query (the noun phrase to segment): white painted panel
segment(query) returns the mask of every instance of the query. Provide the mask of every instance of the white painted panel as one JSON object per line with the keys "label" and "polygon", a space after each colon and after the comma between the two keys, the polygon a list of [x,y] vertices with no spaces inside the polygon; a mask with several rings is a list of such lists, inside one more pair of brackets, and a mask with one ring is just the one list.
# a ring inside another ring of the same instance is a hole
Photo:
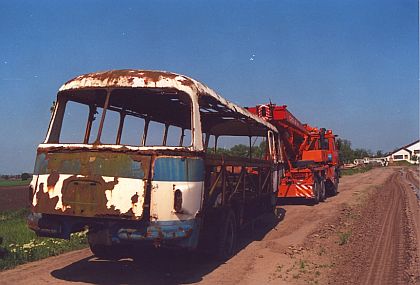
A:
{"label": "white painted panel", "polygon": [[[152,221],[167,221],[191,219],[194,218],[198,211],[201,209],[202,205],[204,182],[178,182],[156,181],[152,181],[151,206],[151,217]],[[183,213],[175,213],[174,208],[174,193],[177,189],[181,190],[183,203],[182,204]]]}

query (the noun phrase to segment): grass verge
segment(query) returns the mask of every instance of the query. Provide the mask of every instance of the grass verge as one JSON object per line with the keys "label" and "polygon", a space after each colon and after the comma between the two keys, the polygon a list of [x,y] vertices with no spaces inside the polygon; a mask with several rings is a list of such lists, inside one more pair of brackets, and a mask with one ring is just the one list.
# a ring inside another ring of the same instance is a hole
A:
{"label": "grass verge", "polygon": [[368,171],[374,168],[373,167],[372,165],[366,165],[368,166],[364,166],[350,169],[341,169],[340,172],[342,176],[358,174],[359,173],[363,173]]}
{"label": "grass verge", "polygon": [[67,240],[37,237],[33,231],[29,230],[26,224],[26,218],[29,213],[28,209],[21,209],[21,210],[5,212],[0,212],[0,270],[9,269],[21,264],[41,259],[74,250],[83,248],[87,246],[86,233],[80,233],[72,234],[71,239]]}
{"label": "grass verge", "polygon": [[0,180],[0,187],[7,187],[20,186],[24,186],[29,185],[31,181],[29,180]]}

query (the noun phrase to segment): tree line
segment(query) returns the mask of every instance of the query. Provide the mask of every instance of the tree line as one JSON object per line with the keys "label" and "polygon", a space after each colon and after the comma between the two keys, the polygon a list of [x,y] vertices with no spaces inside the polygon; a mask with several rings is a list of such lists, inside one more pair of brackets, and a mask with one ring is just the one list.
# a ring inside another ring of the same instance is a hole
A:
{"label": "tree line", "polygon": [[350,140],[338,138],[336,142],[339,149],[339,157],[341,162],[344,163],[351,163],[356,159],[361,159],[367,157],[383,157],[386,155],[380,150],[379,150],[375,153],[368,149],[360,148],[352,149]]}
{"label": "tree line", "polygon": [[29,180],[32,176],[32,174],[28,173],[25,172],[25,173],[13,175],[8,175],[4,174],[0,175],[0,179],[3,180],[20,180],[18,179],[25,180]]}
{"label": "tree line", "polygon": [[[336,142],[339,149],[339,158],[342,163],[352,163],[356,159],[360,159],[366,157],[382,157],[386,155],[380,150],[375,153],[368,149],[360,148],[353,149],[351,145],[351,141],[346,139],[339,138]],[[225,155],[241,157],[249,157],[249,146],[242,144],[238,144],[228,148],[217,148],[216,153]],[[266,149],[266,144],[263,140],[258,146],[252,146],[251,151],[252,157],[262,159],[265,157]],[[210,153],[214,153],[214,149],[209,147],[208,152]]]}

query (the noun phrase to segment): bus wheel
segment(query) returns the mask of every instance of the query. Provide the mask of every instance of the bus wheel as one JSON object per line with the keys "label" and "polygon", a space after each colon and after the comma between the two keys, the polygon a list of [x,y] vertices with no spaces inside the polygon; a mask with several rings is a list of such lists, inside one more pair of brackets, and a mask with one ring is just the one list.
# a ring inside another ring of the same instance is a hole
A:
{"label": "bus wheel", "polygon": [[234,255],[236,249],[237,233],[237,228],[236,224],[235,215],[233,211],[230,208],[226,213],[224,217],[217,242],[217,259],[224,260],[228,259]]}
{"label": "bus wheel", "polygon": [[89,243],[89,246],[91,251],[94,255],[96,257],[100,259],[111,260],[119,260],[122,256],[120,255],[118,250],[115,245],[109,245],[95,244]]}
{"label": "bus wheel", "polygon": [[90,249],[94,256],[100,259],[113,260],[117,260],[123,257],[123,255],[122,246],[116,245],[115,244],[111,245],[104,244],[100,242],[98,242],[97,237],[104,233],[99,231],[100,232],[89,232],[88,235],[88,242]]}

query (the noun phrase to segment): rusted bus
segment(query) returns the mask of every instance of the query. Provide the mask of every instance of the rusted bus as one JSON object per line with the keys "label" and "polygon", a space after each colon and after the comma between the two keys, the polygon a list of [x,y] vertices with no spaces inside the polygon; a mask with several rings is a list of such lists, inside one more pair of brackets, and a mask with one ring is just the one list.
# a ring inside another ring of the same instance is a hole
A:
{"label": "rusted bus", "polygon": [[[32,214],[29,218],[29,225],[40,235],[68,238],[70,233],[89,226],[89,240],[93,252],[99,255],[112,249],[115,244],[138,242],[152,242],[156,245],[171,245],[193,249],[197,248],[201,235],[211,218],[231,210],[239,226],[243,224],[271,202],[280,171],[278,163],[278,136],[275,128],[265,121],[223,98],[206,86],[188,77],[168,72],[135,70],[118,70],[83,75],[67,82],[60,88],[45,141],[38,147],[31,193]],[[210,149],[217,149],[217,140],[223,136],[248,137],[251,146],[252,138],[260,137],[267,145],[264,159],[230,157],[210,153]],[[73,105],[82,106],[80,113],[76,112],[77,123],[70,120],[68,115]],[[66,136],[66,126],[73,123],[79,132],[75,138]],[[132,142],[125,141],[127,131],[132,132]],[[209,144],[210,137],[214,138],[213,148]],[[158,136],[154,132],[158,126],[161,132]],[[108,123],[110,118],[115,118],[114,122]]]}

